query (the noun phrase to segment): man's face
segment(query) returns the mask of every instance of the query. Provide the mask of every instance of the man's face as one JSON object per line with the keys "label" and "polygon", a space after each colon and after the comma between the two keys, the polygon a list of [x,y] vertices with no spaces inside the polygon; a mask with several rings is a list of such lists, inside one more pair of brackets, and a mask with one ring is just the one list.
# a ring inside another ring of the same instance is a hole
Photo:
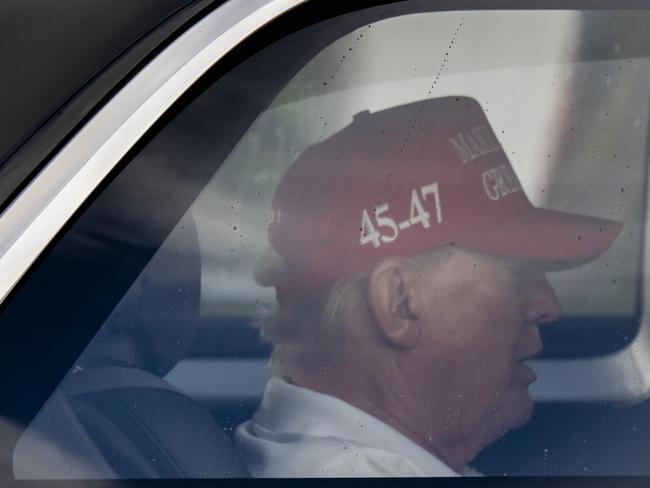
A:
{"label": "man's face", "polygon": [[450,436],[470,437],[482,432],[482,445],[487,445],[511,429],[523,425],[532,414],[532,402],[527,388],[537,377],[524,362],[539,353],[542,347],[538,325],[558,319],[560,311],[557,298],[542,272],[521,262],[496,258],[459,249],[417,257],[419,269],[415,295],[420,305],[423,328],[421,345],[417,354],[423,373],[419,379],[422,388],[420,392],[422,404],[434,401],[439,412],[442,401],[448,414],[447,429]]}

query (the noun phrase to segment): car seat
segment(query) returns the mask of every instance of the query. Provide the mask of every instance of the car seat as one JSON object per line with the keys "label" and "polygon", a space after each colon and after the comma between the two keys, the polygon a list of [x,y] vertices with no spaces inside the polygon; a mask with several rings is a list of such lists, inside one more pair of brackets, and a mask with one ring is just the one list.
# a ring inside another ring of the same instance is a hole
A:
{"label": "car seat", "polygon": [[241,477],[245,475],[230,441],[209,411],[163,378],[182,358],[191,344],[199,317],[201,266],[197,232],[192,216],[188,212],[134,283],[57,390],[19,441],[14,452],[14,474],[16,478],[212,478]]}

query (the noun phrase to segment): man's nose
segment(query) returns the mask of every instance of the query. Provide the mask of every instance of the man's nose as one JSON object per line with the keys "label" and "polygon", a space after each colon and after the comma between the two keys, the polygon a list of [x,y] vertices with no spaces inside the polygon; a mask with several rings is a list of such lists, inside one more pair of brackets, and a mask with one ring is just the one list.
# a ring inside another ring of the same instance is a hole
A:
{"label": "man's nose", "polygon": [[552,322],[558,320],[561,314],[561,309],[558,298],[550,284],[544,275],[540,274],[532,279],[529,285],[526,304],[526,321],[537,324]]}

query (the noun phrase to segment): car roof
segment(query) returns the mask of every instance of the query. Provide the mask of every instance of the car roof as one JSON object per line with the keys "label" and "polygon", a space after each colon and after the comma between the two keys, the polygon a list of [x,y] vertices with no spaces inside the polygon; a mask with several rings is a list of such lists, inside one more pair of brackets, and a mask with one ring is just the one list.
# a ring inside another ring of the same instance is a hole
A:
{"label": "car roof", "polygon": [[10,202],[27,179],[39,169],[42,162],[55,151],[76,126],[92,113],[105,97],[145,60],[163,46],[184,25],[211,5],[222,3],[214,0],[95,0],[69,0],[65,2],[28,0],[6,0],[0,3],[0,65],[4,68],[0,97],[0,210]]}

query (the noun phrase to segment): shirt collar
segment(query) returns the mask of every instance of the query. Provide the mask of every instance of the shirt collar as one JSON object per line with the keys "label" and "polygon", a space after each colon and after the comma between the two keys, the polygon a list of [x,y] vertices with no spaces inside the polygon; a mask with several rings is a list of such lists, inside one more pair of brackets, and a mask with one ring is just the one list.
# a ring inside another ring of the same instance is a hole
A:
{"label": "shirt collar", "polygon": [[259,425],[275,432],[298,433],[326,437],[331,436],[345,439],[405,456],[415,464],[427,476],[447,476],[452,477],[460,475],[430,453],[385,423],[357,408],[337,398],[292,385],[278,377],[272,377],[268,382],[262,403],[255,415],[255,420]]}

